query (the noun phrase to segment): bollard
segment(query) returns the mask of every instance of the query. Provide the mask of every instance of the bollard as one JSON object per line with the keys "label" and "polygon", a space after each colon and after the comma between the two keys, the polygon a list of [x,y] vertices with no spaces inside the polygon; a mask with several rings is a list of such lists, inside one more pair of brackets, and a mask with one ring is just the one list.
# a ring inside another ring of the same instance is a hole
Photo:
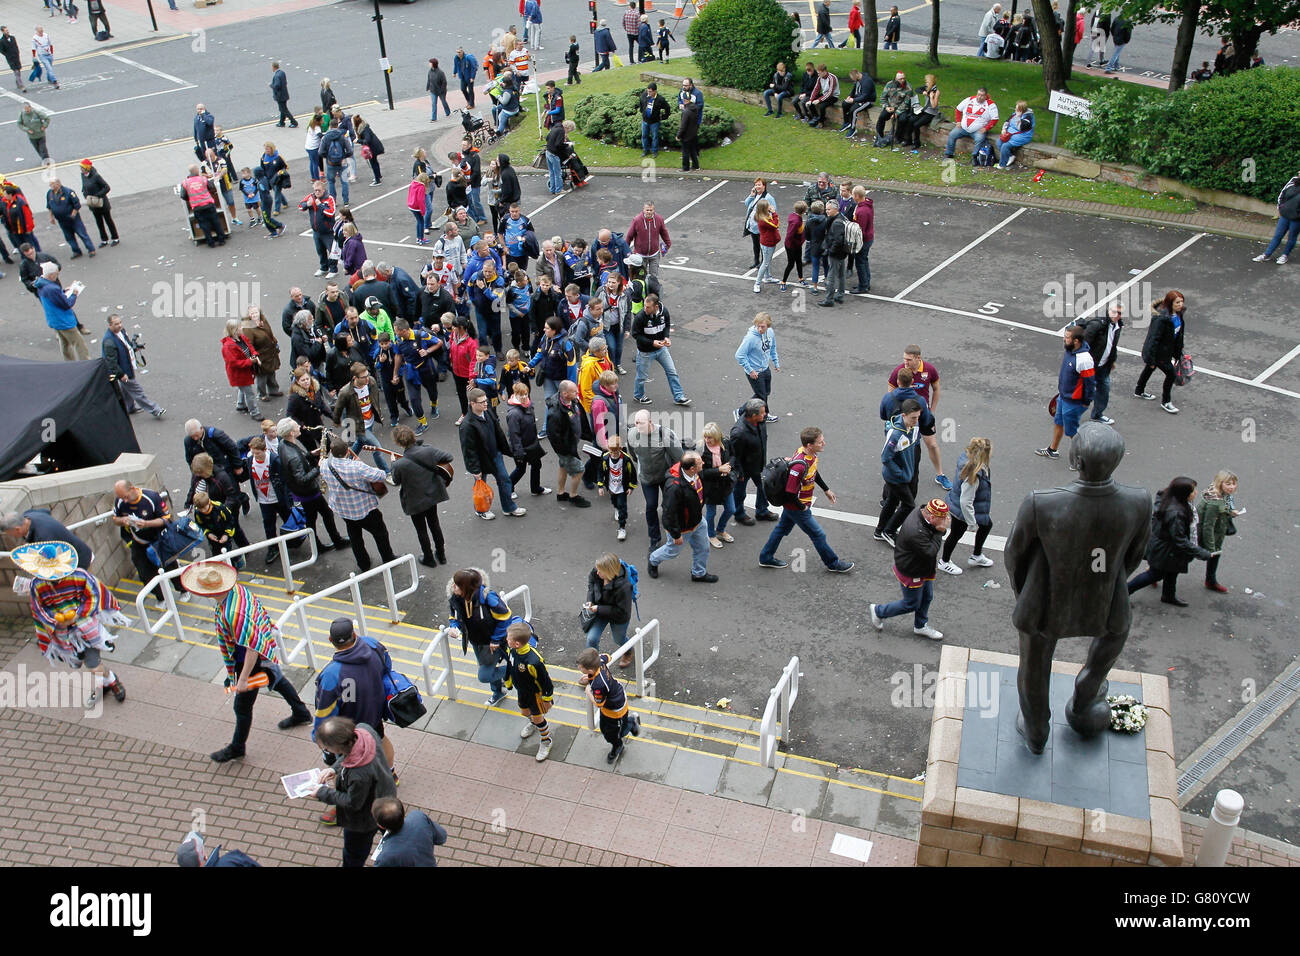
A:
{"label": "bollard", "polygon": [[1230,788],[1217,792],[1214,806],[1195,863],[1196,867],[1221,867],[1225,865],[1229,849],[1243,810],[1244,802],[1240,794]]}

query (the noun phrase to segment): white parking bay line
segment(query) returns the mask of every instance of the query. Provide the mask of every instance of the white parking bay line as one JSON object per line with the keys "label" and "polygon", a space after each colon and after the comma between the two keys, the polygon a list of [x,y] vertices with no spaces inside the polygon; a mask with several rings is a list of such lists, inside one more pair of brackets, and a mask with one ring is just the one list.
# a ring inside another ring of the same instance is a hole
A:
{"label": "white parking bay line", "polygon": [[[852,298],[865,299],[956,315],[1045,335],[1060,336],[1060,330],[1041,327],[996,316],[947,307],[935,304],[884,296],[876,294],[847,294]],[[1254,380],[1204,367],[1198,367],[1196,371],[1207,376],[1246,385],[1289,397],[1300,398],[1300,393],[1268,384],[1261,378]],[[663,264],[662,269],[683,271],[741,281],[752,282],[752,278],[745,275],[708,270],[692,267]],[[1140,357],[1140,350],[1121,348],[1120,353]]]}
{"label": "white parking bay line", "polygon": [[717,183],[708,190],[694,200],[671,215],[665,218],[665,224],[671,222],[723,186],[727,184],[727,180],[723,179]]}
{"label": "white parking bay line", "polygon": [[134,67],[150,74],[167,80],[179,86],[190,86],[187,81],[119,55],[119,54],[108,52],[105,55],[114,60]]}
{"label": "white parking bay line", "polygon": [[1015,212],[938,265],[893,297],[899,300],[904,299],[910,292],[946,268],[966,253],[1009,224],[1019,216],[1026,211],[1027,207],[1020,207]]}
{"label": "white parking bay line", "polygon": [[1134,276],[1109,295],[1103,298],[1090,308],[1082,312],[1076,316],[1076,321],[1083,320],[1107,305],[1145,277],[1181,253],[1207,234],[1197,233],[1151,265]]}
{"label": "white parking bay line", "polygon": [[1252,381],[1256,384],[1261,384],[1268,378],[1285,366],[1300,354],[1300,346],[1299,344],[1283,357],[1274,363]]}
{"label": "white parking bay line", "polygon": [[[0,95],[24,104],[31,103],[36,111],[49,116],[65,115],[79,111],[100,109],[136,100],[175,93],[197,88],[194,84],[186,84],[182,86],[121,98],[110,101],[62,110],[52,110],[24,97],[4,89],[0,89]],[[0,122],[0,126],[4,126],[16,124],[16,120]]]}

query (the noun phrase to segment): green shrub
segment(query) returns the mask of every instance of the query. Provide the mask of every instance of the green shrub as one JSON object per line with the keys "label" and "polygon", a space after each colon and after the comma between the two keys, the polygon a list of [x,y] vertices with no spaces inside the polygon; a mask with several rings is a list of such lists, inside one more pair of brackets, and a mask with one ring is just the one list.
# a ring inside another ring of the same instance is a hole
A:
{"label": "green shrub", "polygon": [[691,21],[686,37],[704,82],[749,91],[758,91],[766,88],[777,62],[790,60],[798,56],[799,33],[789,13],[775,0],[713,0]]}
{"label": "green shrub", "polygon": [[1281,67],[1244,70],[1172,93],[1118,82],[1091,95],[1091,119],[1075,123],[1068,141],[1070,148],[1099,161],[1128,163],[1196,187],[1219,189],[1271,202],[1280,188],[1296,171],[1295,130],[1300,127],[1300,69]]}
{"label": "green shrub", "polygon": [[[622,146],[639,148],[641,144],[641,122],[639,110],[639,89],[615,94],[597,94],[581,100],[572,110],[572,117],[579,131],[589,138]],[[705,104],[698,138],[701,150],[719,145],[724,137],[734,137],[736,133],[736,120],[731,114],[718,107]],[[675,101],[670,99],[670,105],[674,105],[673,114],[660,124],[660,147],[675,148],[681,146],[676,136],[680,115],[675,108]]]}

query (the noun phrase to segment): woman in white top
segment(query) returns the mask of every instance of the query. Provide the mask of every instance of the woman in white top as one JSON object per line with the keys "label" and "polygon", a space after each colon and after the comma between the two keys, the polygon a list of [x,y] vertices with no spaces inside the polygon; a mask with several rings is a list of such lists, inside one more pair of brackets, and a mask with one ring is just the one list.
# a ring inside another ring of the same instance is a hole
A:
{"label": "woman in white top", "polygon": [[309,176],[313,182],[321,178],[322,170],[319,155],[319,148],[322,137],[323,112],[318,111],[307,124],[304,146],[309,164]]}

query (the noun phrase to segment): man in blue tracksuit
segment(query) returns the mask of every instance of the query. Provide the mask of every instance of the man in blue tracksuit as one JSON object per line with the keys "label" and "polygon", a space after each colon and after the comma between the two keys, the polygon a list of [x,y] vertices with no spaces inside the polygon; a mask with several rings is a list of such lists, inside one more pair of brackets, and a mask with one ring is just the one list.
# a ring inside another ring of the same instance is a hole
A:
{"label": "man in blue tracksuit", "polygon": [[[316,679],[314,722],[312,732],[313,741],[322,722],[329,718],[342,716],[373,727],[381,739],[385,757],[390,768],[394,767],[394,748],[384,731],[384,721],[388,714],[388,704],[385,686],[385,676],[391,668],[391,659],[384,645],[372,638],[357,635],[351,618],[339,617],[330,624],[329,639],[335,650],[333,658],[320,672]],[[323,822],[333,823],[335,809],[331,806],[322,817]]]}
{"label": "man in blue tracksuit", "polygon": [[475,105],[474,90],[474,81],[478,71],[479,65],[474,55],[465,51],[463,47],[459,47],[453,62],[453,75],[458,78],[461,91],[465,98],[468,109],[473,109]]}

